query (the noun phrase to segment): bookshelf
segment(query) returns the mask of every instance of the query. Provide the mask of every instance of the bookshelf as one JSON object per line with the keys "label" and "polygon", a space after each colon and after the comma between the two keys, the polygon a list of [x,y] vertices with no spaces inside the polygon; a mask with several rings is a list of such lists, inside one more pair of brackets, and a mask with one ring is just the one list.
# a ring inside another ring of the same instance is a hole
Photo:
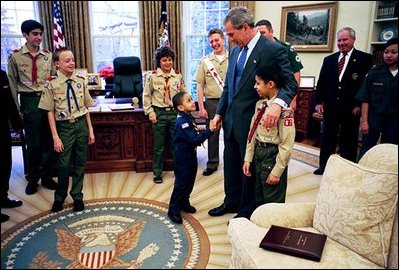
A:
{"label": "bookshelf", "polygon": [[398,33],[398,1],[373,1],[374,19],[371,25],[370,52],[373,56],[373,63],[378,64],[382,63],[383,59],[383,55],[384,45],[389,38],[393,36],[397,37]]}

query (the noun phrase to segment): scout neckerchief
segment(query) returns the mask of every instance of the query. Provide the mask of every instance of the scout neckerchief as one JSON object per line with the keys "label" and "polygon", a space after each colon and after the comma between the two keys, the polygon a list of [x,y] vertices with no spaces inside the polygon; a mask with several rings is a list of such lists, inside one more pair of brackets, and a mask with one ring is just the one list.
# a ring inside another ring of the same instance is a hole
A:
{"label": "scout neckerchief", "polygon": [[32,72],[31,70],[32,84],[38,83],[37,82],[38,75],[37,68],[37,59],[39,58],[40,54],[38,54],[35,56],[34,56],[30,53],[28,53],[28,54],[32,61]]}
{"label": "scout neckerchief", "polygon": [[265,100],[262,104],[262,105],[261,109],[257,112],[256,119],[255,119],[250,131],[248,138],[248,143],[250,143],[252,139],[256,129],[259,124],[260,121],[265,111],[267,106],[267,102]]}
{"label": "scout neckerchief", "polygon": [[206,57],[204,60],[204,62],[206,65],[209,72],[212,76],[216,83],[219,87],[221,91],[223,91],[224,83],[223,79],[220,76],[210,60],[209,57]]}
{"label": "scout neckerchief", "polygon": [[165,78],[164,95],[163,101],[169,105],[171,104],[171,99],[170,84],[169,82],[170,76],[166,76]]}
{"label": "scout neckerchief", "polygon": [[68,109],[70,114],[72,114],[71,109],[70,92],[71,92],[73,97],[78,111],[79,111],[79,107],[75,92],[72,86],[72,79],[68,79],[67,82],[67,93]]}

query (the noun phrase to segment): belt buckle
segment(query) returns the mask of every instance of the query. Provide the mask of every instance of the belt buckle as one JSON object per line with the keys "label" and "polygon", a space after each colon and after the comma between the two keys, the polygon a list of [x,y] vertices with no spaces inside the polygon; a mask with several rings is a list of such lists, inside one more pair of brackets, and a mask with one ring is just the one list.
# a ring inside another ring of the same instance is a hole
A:
{"label": "belt buckle", "polygon": [[78,121],[80,119],[76,118],[71,118],[73,119],[68,119],[69,123],[74,123]]}
{"label": "belt buckle", "polygon": [[172,108],[168,107],[166,107],[165,110],[166,111],[168,112],[172,110]]}

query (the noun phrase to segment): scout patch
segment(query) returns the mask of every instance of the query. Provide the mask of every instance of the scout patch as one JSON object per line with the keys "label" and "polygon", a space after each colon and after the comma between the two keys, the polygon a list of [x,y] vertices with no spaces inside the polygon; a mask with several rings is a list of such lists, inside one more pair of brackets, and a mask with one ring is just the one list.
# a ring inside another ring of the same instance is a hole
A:
{"label": "scout patch", "polygon": [[66,120],[66,119],[68,116],[68,112],[66,111],[61,111],[60,113],[59,111],[57,118],[61,120]]}
{"label": "scout patch", "polygon": [[282,111],[280,115],[280,117],[281,119],[292,118],[294,117],[294,113],[292,109],[282,109]]}
{"label": "scout patch", "polygon": [[188,128],[189,126],[189,124],[188,123],[184,123],[181,125],[182,129]]}
{"label": "scout patch", "polygon": [[285,119],[284,120],[284,126],[292,126],[292,118],[287,118]]}
{"label": "scout patch", "polygon": [[80,89],[82,86],[79,82],[77,85],[77,89],[78,87]]}

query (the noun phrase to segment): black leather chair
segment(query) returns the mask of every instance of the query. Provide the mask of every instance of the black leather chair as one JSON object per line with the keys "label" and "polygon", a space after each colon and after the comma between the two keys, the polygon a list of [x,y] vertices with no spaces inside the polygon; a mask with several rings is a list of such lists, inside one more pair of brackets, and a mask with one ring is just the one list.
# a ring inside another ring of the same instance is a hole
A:
{"label": "black leather chair", "polygon": [[142,101],[143,86],[142,81],[142,74],[141,63],[140,58],[133,56],[126,57],[117,57],[113,60],[114,70],[114,84],[112,92],[114,98],[128,98],[135,97],[139,98],[140,102]]}

